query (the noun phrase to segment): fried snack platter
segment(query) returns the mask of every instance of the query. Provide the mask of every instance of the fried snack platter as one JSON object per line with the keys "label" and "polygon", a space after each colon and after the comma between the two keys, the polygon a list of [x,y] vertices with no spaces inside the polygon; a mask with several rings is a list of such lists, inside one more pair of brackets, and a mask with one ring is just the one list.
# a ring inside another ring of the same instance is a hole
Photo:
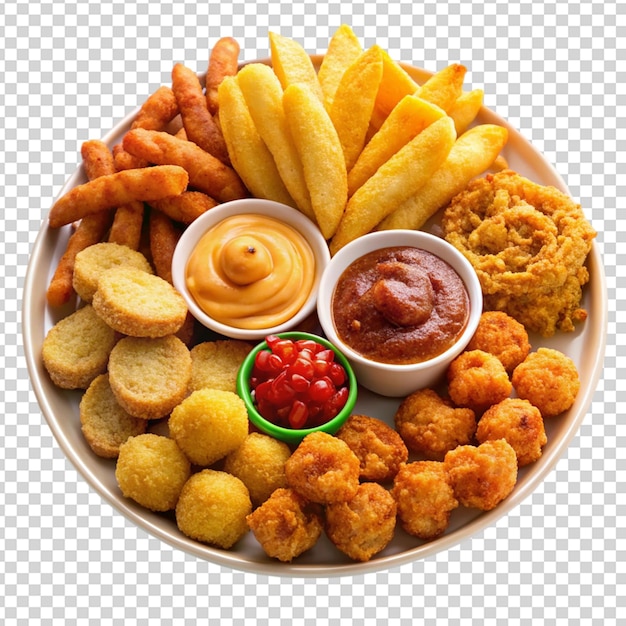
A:
{"label": "fried snack platter", "polygon": [[[587,261],[590,276],[581,304],[588,312],[588,319],[571,333],[559,333],[548,339],[530,334],[532,349],[542,346],[558,349],[574,360],[579,372],[581,389],[572,408],[557,417],[546,420],[545,424],[548,441],[539,460],[519,471],[517,484],[512,494],[489,513],[460,507],[453,511],[447,531],[437,539],[425,542],[408,535],[398,525],[393,541],[370,561],[363,563],[354,562],[342,555],[323,534],[315,547],[288,564],[269,559],[250,532],[228,552],[186,538],[177,528],[173,513],[154,513],[123,497],[115,480],[115,461],[100,458],[93,453],[81,432],[78,407],[82,392],[61,390],[52,384],[40,358],[43,339],[53,325],[72,311],[74,304],[56,308],[49,307],[46,302],[46,290],[55,269],[66,247],[71,230],[70,226],[52,230],[46,221],[42,226],[32,250],[24,290],[23,322],[24,344],[32,384],[43,413],[61,448],[87,482],[109,503],[135,524],[169,544],[196,556],[228,567],[273,575],[324,576],[362,573],[395,566],[432,555],[464,540],[493,523],[528,497],[558,461],[575,435],[585,415],[601,372],[606,330],[606,289],[600,255],[594,243]],[[539,152],[503,119],[483,106],[473,123],[501,125],[508,130],[508,141],[502,153],[510,168],[538,183],[553,186],[568,193],[565,182]],[[379,418],[393,425],[393,416],[401,400],[381,397],[361,388],[355,412]],[[102,139],[110,148],[120,143],[136,116],[136,111],[125,118]],[[60,192],[59,197],[87,180],[83,168],[79,167]],[[402,66],[418,84],[422,84],[433,74],[404,64]],[[436,214],[423,226],[424,230],[437,231],[441,214]],[[312,55],[313,64],[319,69],[323,56]]]}

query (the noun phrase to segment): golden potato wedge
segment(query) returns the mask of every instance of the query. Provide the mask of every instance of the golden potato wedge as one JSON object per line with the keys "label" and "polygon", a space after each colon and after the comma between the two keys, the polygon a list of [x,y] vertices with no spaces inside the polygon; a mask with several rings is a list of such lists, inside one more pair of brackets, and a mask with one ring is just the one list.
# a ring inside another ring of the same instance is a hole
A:
{"label": "golden potato wedge", "polygon": [[317,223],[326,239],[331,239],[342,217],[347,199],[347,174],[343,152],[339,138],[330,118],[323,104],[310,87],[303,83],[295,83],[286,88],[283,95],[283,104],[286,116],[302,165]]}
{"label": "golden potato wedge", "polygon": [[472,179],[491,167],[509,138],[507,129],[498,125],[484,124],[469,129],[456,140],[446,159],[416,194],[409,198],[379,224],[376,230],[395,229],[418,229],[441,208],[449,203],[454,196],[461,192]]}
{"label": "golden potato wedge", "polygon": [[481,89],[476,89],[471,91],[462,93],[457,99],[450,109],[448,113],[455,123],[455,128],[458,136],[464,133],[476,117],[483,103],[484,91]]}
{"label": "golden potato wedge", "polygon": [[448,116],[444,116],[431,124],[402,148],[384,164],[377,171],[349,200],[345,211],[330,245],[331,254],[334,254],[345,245],[354,239],[369,232],[388,215],[398,208],[405,200],[415,194],[422,187],[445,160],[456,138],[453,121]]}
{"label": "golden potato wedge", "polygon": [[462,94],[463,83],[466,72],[466,67],[460,64],[456,63],[448,66],[437,72],[424,83],[419,89],[416,94],[423,99],[435,104],[448,113],[456,101]]}

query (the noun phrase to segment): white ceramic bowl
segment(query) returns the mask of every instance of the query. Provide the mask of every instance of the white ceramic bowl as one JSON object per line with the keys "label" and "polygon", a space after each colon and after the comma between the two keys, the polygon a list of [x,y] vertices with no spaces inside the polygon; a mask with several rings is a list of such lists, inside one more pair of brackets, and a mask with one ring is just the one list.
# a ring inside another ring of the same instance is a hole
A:
{"label": "white ceramic bowl", "polygon": [[[315,311],[318,286],[323,272],[330,258],[328,246],[317,225],[296,209],[274,201],[251,198],[226,202],[211,209],[192,222],[183,233],[176,247],[172,261],[172,277],[174,285],[184,298],[192,315],[207,328],[227,337],[244,340],[259,340],[270,334],[284,332],[295,328]],[[191,253],[207,230],[229,217],[242,214],[254,214],[272,217],[298,230],[307,239],[315,257],[315,280],[309,297],[295,315],[287,321],[275,326],[253,330],[237,328],[220,322],[207,315],[199,306],[187,287],[185,276],[187,262]]]}
{"label": "white ceramic bowl", "polygon": [[[425,232],[412,230],[391,230],[375,232],[358,238],[341,249],[334,255],[323,274],[319,289],[317,307],[320,324],[327,338],[343,352],[350,362],[361,385],[380,395],[391,397],[406,396],[418,389],[434,385],[444,374],[450,362],[463,351],[475,332],[482,310],[482,291],[475,271],[463,255],[443,239]],[[408,246],[422,249],[435,255],[448,263],[459,274],[467,289],[470,301],[469,319],[464,331],[454,345],[439,355],[426,361],[412,364],[391,364],[378,362],[365,358],[341,340],[334,325],[332,313],[332,301],[336,283],[345,269],[359,258],[372,251],[395,246]]]}

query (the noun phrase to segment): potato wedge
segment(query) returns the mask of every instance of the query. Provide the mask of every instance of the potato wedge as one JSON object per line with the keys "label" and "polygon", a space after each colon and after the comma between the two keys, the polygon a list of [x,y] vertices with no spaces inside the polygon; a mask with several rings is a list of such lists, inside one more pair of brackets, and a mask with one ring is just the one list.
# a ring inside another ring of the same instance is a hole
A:
{"label": "potato wedge", "polygon": [[455,123],[455,128],[458,136],[464,133],[476,117],[483,103],[484,93],[483,89],[476,89],[471,91],[462,93],[457,99],[450,109],[448,113]]}
{"label": "potato wedge", "polygon": [[437,72],[420,87],[416,94],[423,99],[435,104],[448,113],[451,109],[456,101],[462,94],[463,83],[466,72],[466,67],[460,64],[456,63],[448,66]]}
{"label": "potato wedge", "polygon": [[308,85],[301,83],[295,83],[286,88],[283,95],[283,104],[286,116],[302,165],[316,219],[325,238],[331,239],[342,217],[347,199],[347,174],[343,152],[339,138],[330,118],[322,102]]}
{"label": "potato wedge", "polygon": [[384,164],[377,171],[349,200],[344,215],[330,244],[330,250],[333,255],[345,245],[354,239],[369,232],[388,215],[398,208],[405,200],[415,194],[422,187],[445,160],[456,138],[453,121],[448,116],[444,116],[430,125],[402,148]]}
{"label": "potato wedge", "polygon": [[453,197],[462,191],[472,179],[491,167],[509,138],[507,129],[497,125],[486,124],[472,127],[457,139],[444,162],[417,193],[408,199],[378,225],[377,230],[394,229],[418,229],[441,208],[449,203]]}

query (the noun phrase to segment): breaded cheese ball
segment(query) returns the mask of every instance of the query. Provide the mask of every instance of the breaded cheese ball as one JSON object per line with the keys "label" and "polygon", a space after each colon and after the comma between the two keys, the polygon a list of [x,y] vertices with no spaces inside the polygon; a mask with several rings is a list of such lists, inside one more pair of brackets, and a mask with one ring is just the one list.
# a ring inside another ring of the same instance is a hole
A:
{"label": "breaded cheese ball", "polygon": [[226,472],[209,469],[205,469],[189,477],[182,490],[175,511],[177,525],[180,531],[187,536],[198,541],[225,549],[230,548],[249,531],[246,520],[252,509],[249,493],[242,481]]}
{"label": "breaded cheese ball", "polygon": [[510,396],[512,389],[512,385],[508,375],[501,361],[495,356],[482,350],[470,350],[462,353],[452,361],[447,371],[448,387],[448,394],[455,405],[472,409],[477,416],[490,406]]}
{"label": "breaded cheese ball", "polygon": [[252,347],[249,343],[243,341],[224,339],[225,340],[206,341],[198,344],[191,349],[192,365],[192,375],[190,385],[191,392],[205,387],[236,392],[236,381],[239,368]]}
{"label": "breaded cheese ball", "polygon": [[337,502],[327,505],[325,511],[326,522],[325,529],[327,536],[338,549],[355,561],[365,562],[384,549],[393,538],[396,524],[397,505],[392,495],[378,483],[367,482],[360,485],[355,496],[347,502]]}
{"label": "breaded cheese ball", "polygon": [[132,499],[141,505],[154,511],[167,511],[175,508],[183,487],[190,476],[190,463],[186,457],[174,441],[167,437],[150,433],[146,433],[128,439],[120,448],[115,471],[116,480],[124,496]]}
{"label": "breaded cheese ball", "polygon": [[193,464],[206,467],[211,465],[239,447],[244,442],[249,430],[247,409],[242,399],[233,392],[213,389],[200,389],[192,393],[173,409],[168,421],[170,435],[178,444]]}
{"label": "breaded cheese ball", "polygon": [[287,444],[262,433],[253,432],[248,435],[240,446],[226,456],[224,463],[224,470],[240,479],[248,488],[253,505],[257,506],[263,503],[276,489],[286,487],[285,463],[292,453]]}
{"label": "breaded cheese ball", "polygon": [[539,409],[544,418],[556,416],[572,407],[580,388],[580,380],[578,372],[573,360],[558,350],[543,347],[532,353],[519,365],[515,369],[512,376],[512,382],[518,396],[528,400]]}
{"label": "breaded cheese ball", "polygon": [[323,504],[349,500],[356,494],[359,485],[360,465],[358,458],[344,441],[322,431],[318,431],[307,435],[297,447],[285,464],[287,484],[312,502]]}
{"label": "breaded cheese ball", "polygon": [[363,415],[355,414],[350,416],[335,436],[344,441],[359,459],[360,465],[360,480],[383,482],[393,479],[402,463],[406,462],[408,455],[407,447],[400,436],[391,426],[379,419]]}
{"label": "breaded cheese ball", "polygon": [[283,562],[290,562],[295,558],[313,547],[317,542],[323,531],[322,507],[309,501],[291,488],[279,488],[260,506],[247,516],[247,523],[266,554]]}
{"label": "breaded cheese ball", "polygon": [[490,440],[505,439],[514,449],[517,457],[518,467],[522,467],[535,461],[541,457],[543,446],[548,442],[541,412],[527,400],[516,398],[508,398],[491,407],[482,416],[477,427],[476,438],[481,443]]}
{"label": "breaded cheese ball", "polygon": [[468,408],[456,408],[433,389],[422,389],[411,394],[404,399],[398,408],[394,416],[395,428],[411,451],[422,455],[429,460],[442,460],[446,453],[459,445],[464,445],[471,442],[476,429],[476,421],[474,411]]}
{"label": "breaded cheese ball", "polygon": [[416,461],[404,465],[396,476],[391,493],[397,503],[397,515],[403,529],[410,535],[426,540],[431,540],[443,534],[449,525],[450,514],[459,504],[455,496],[443,462],[437,461]]}
{"label": "breaded cheese ball", "polygon": [[455,496],[463,506],[487,511],[493,509],[512,492],[517,481],[517,459],[514,448],[504,440],[487,441],[477,446],[468,445],[459,447],[447,453],[444,462]]}

